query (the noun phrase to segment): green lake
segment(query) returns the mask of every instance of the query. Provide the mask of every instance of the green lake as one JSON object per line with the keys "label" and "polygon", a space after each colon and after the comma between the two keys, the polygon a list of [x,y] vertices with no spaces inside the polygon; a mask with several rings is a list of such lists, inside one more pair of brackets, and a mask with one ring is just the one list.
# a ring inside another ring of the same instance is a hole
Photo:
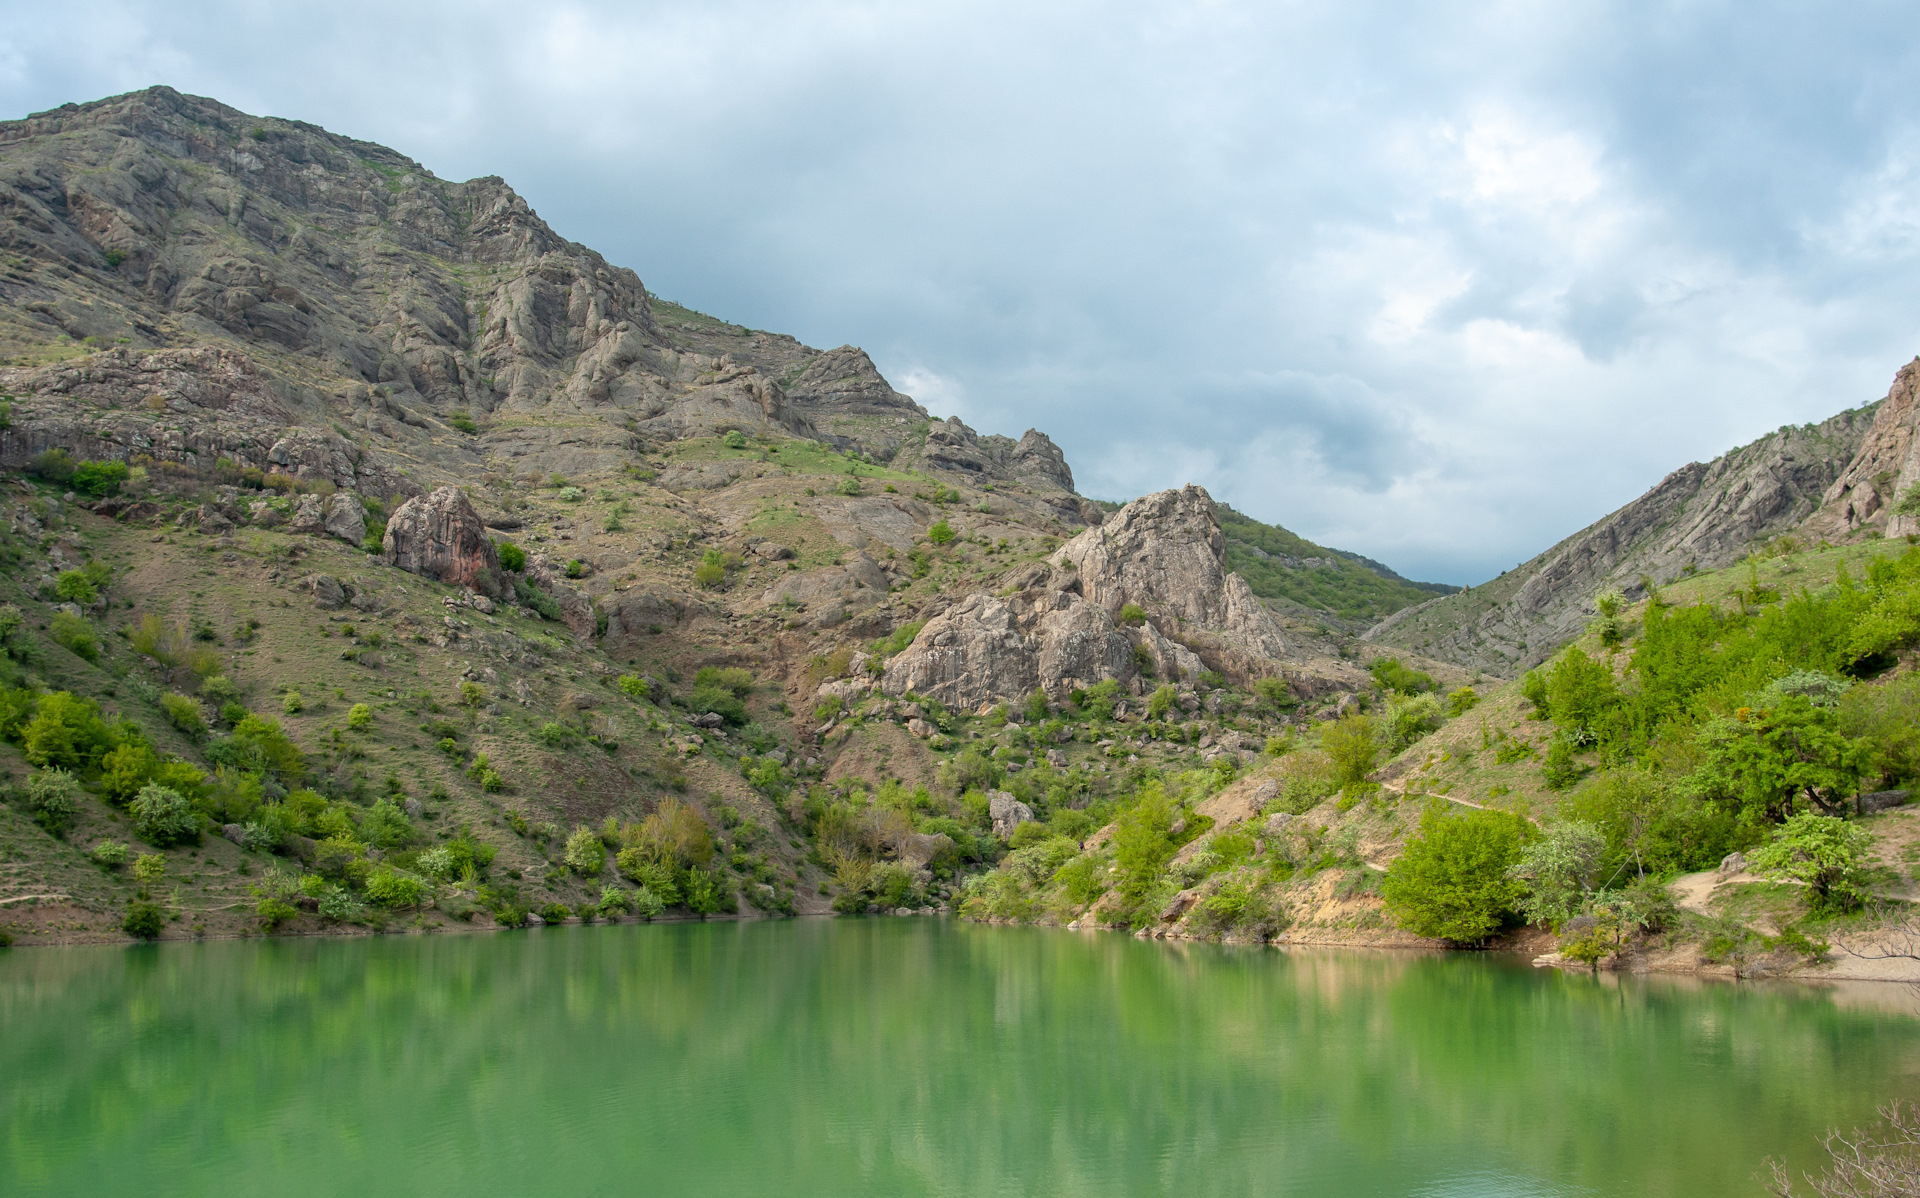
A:
{"label": "green lake", "polygon": [[494,935],[281,940],[0,951],[0,1195],[168,1195],[1161,1195],[1759,1195],[1755,1174],[1770,1153],[1810,1162],[1823,1127],[1869,1120],[1877,1101],[1920,1094],[1920,1019],[1905,987],[1752,985],[1562,974],[1509,958],[1166,945],[1119,936],[895,918],[547,929]]}

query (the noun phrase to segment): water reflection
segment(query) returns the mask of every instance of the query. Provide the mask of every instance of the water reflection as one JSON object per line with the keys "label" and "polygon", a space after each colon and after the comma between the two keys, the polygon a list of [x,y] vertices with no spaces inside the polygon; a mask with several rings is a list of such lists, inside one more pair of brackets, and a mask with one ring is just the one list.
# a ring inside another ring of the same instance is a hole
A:
{"label": "water reflection", "polygon": [[1914,996],[1899,987],[1750,986],[1550,973],[1495,958],[1142,944],[1126,938],[907,920],[559,929],[496,936],[274,941],[0,953],[0,1193],[305,1193],[1050,1194],[1749,1194],[1762,1156],[1810,1147],[1819,1128],[1870,1119],[1875,1101],[1918,1092]]}

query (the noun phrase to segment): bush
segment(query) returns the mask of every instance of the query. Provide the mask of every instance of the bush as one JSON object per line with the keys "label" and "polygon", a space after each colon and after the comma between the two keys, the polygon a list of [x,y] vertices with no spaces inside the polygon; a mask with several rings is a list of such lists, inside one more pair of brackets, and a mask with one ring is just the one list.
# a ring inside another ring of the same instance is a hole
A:
{"label": "bush", "polygon": [[1395,658],[1381,656],[1369,664],[1369,672],[1381,688],[1405,695],[1412,695],[1434,690],[1436,685],[1431,675],[1414,670]]}
{"label": "bush", "polygon": [[695,712],[708,712],[720,715],[727,723],[737,726],[747,723],[746,708],[739,697],[730,689],[714,685],[696,686],[688,701],[688,707]]}
{"label": "bush", "polygon": [[374,870],[367,879],[364,889],[369,903],[388,909],[418,906],[427,894],[427,886],[421,879],[388,866],[383,866]]}
{"label": "bush", "polygon": [[566,841],[563,860],[574,873],[584,877],[598,876],[604,867],[606,850],[600,836],[591,828],[583,824],[578,826]]}
{"label": "bush", "polygon": [[549,621],[561,621],[563,614],[560,605],[548,593],[533,585],[523,577],[517,577],[513,580],[515,595],[520,604],[534,611],[543,619]]}
{"label": "bush", "polygon": [[633,906],[635,914],[641,919],[650,920],[662,914],[665,908],[665,904],[659,895],[649,888],[643,886],[633,894]]}
{"label": "bush", "polygon": [[1523,847],[1511,873],[1528,884],[1528,892],[1520,908],[1529,920],[1547,924],[1558,930],[1581,911],[1593,887],[1607,847],[1605,838],[1595,825],[1578,820],[1562,823]]}
{"label": "bush", "polygon": [[1337,784],[1344,786],[1363,782],[1376,766],[1379,751],[1375,735],[1375,720],[1359,712],[1350,714],[1323,726],[1320,733],[1320,746],[1333,763]]}
{"label": "bush", "polygon": [[55,766],[70,769],[83,769],[96,763],[115,746],[114,738],[94,703],[65,691],[41,695],[34,704],[34,716],[20,731],[23,753],[30,763],[43,767]]}
{"label": "bush", "polygon": [[1447,697],[1447,712],[1450,717],[1457,717],[1472,709],[1480,701],[1477,692],[1470,686],[1463,686],[1449,693]]}
{"label": "bush", "polygon": [[166,859],[163,854],[139,854],[133,861],[132,872],[136,881],[143,886],[149,886],[161,880],[166,870]]}
{"label": "bush", "polygon": [[734,429],[726,432],[722,438],[722,443],[726,448],[734,450],[745,450],[748,446],[747,439],[740,430]]}
{"label": "bush", "polygon": [[77,465],[64,449],[53,448],[44,451],[34,457],[29,466],[29,471],[42,479],[57,484],[65,484],[72,480]]}
{"label": "bush", "polygon": [[160,705],[169,722],[184,735],[197,739],[206,733],[206,725],[202,709],[198,701],[186,695],[174,692],[162,695]]}
{"label": "bush", "polygon": [[50,635],[53,640],[78,656],[90,662],[97,660],[100,654],[99,641],[87,619],[62,610],[54,614],[50,621]]}
{"label": "bush", "polygon": [[92,604],[98,596],[97,588],[84,572],[76,570],[62,572],[55,580],[55,593],[62,600],[83,605]]}
{"label": "bush", "polygon": [[936,545],[945,545],[953,541],[957,535],[948,522],[943,518],[935,521],[929,528],[927,534],[929,541]]}
{"label": "bush", "polygon": [[644,678],[634,675],[621,675],[618,680],[618,684],[621,691],[630,697],[643,700],[650,698],[650,687]]}
{"label": "bush", "polygon": [[200,828],[200,818],[187,798],[174,789],[150,783],[141,789],[130,806],[137,834],[149,844],[161,847],[197,838]]}
{"label": "bush", "polygon": [[370,727],[373,721],[373,714],[371,708],[365,703],[356,703],[349,709],[347,721],[349,728],[356,730],[364,730]]}
{"label": "bush", "polygon": [[304,699],[300,691],[296,689],[290,689],[285,694],[282,702],[283,712],[290,715],[301,713],[304,709]]}
{"label": "bush", "polygon": [[1298,705],[1298,700],[1285,678],[1276,676],[1270,676],[1257,679],[1252,684],[1253,693],[1262,706],[1276,712],[1290,710]]}
{"label": "bush", "polygon": [[1771,841],[1751,854],[1752,869],[1763,876],[1798,881],[1810,887],[1809,904],[1815,911],[1851,911],[1861,906],[1868,897],[1867,870],[1873,837],[1865,829],[1844,820],[1807,812],[1790,817],[1777,831]]}
{"label": "bush", "polygon": [[724,884],[724,878],[718,870],[710,871],[697,867],[687,870],[686,883],[686,902],[691,910],[702,915],[730,912],[736,909],[736,903],[731,892]]}
{"label": "bush", "polygon": [[710,686],[725,689],[742,698],[750,694],[755,683],[754,676],[746,669],[735,667],[703,667],[697,671],[694,681],[696,688]]}
{"label": "bush", "polygon": [[142,899],[131,903],[122,924],[123,932],[140,940],[157,940],[164,929],[166,918],[164,910],[155,902]]}
{"label": "bush", "polygon": [[77,493],[97,498],[114,494],[130,475],[130,469],[125,463],[117,461],[84,461],[74,466],[69,483]]}
{"label": "bush", "polygon": [[1403,928],[1457,944],[1477,944],[1497,929],[1525,895],[1525,883],[1511,874],[1523,847],[1535,833],[1522,817],[1501,811],[1476,811],[1466,814],[1451,814],[1437,801],[1423,815],[1420,829],[1388,871],[1382,890],[1387,906]]}
{"label": "bush", "polygon": [[500,566],[507,571],[517,573],[524,572],[527,559],[524,549],[510,541],[501,541],[496,543],[496,551]]}
{"label": "bush", "polygon": [[117,869],[126,865],[132,858],[130,847],[123,843],[112,841],[102,841],[94,846],[90,854],[95,863],[107,869]]}
{"label": "bush", "polygon": [[30,776],[25,787],[27,808],[34,821],[52,835],[60,836],[70,827],[78,812],[81,790],[78,782],[66,771],[55,768],[39,770]]}
{"label": "bush", "polygon": [[1122,605],[1116,618],[1119,623],[1137,627],[1145,624],[1147,617],[1146,611],[1137,603],[1127,602]]}

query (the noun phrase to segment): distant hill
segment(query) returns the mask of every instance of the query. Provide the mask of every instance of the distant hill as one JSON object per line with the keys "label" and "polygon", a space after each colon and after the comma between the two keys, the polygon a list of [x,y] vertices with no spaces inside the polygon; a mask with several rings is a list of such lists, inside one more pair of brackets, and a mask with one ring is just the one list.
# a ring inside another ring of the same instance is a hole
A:
{"label": "distant hill", "polygon": [[1353,621],[1372,621],[1460,589],[1447,584],[1410,581],[1380,563],[1354,553],[1319,546],[1278,525],[1262,523],[1223,504],[1216,504],[1229,567],[1246,579],[1256,594],[1271,603],[1287,604]]}

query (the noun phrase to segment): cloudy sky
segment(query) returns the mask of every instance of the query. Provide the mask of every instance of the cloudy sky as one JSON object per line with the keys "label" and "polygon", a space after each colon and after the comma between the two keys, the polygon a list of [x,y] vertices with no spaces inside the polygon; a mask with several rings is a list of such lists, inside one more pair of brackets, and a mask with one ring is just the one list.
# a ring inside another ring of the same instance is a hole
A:
{"label": "cloudy sky", "polygon": [[658,295],[817,345],[858,344],[933,413],[1013,436],[1035,425],[1062,443],[1084,492],[1116,500],[1193,480],[1245,511],[1421,577],[1467,584],[1494,575],[1642,492],[1678,464],[1878,398],[1920,342],[1920,40],[1909,5],[1638,4],[1098,3],[488,3],[69,3],[0,13],[0,116],[162,84],[394,146],[447,178],[502,174],[562,233],[636,269]]}

